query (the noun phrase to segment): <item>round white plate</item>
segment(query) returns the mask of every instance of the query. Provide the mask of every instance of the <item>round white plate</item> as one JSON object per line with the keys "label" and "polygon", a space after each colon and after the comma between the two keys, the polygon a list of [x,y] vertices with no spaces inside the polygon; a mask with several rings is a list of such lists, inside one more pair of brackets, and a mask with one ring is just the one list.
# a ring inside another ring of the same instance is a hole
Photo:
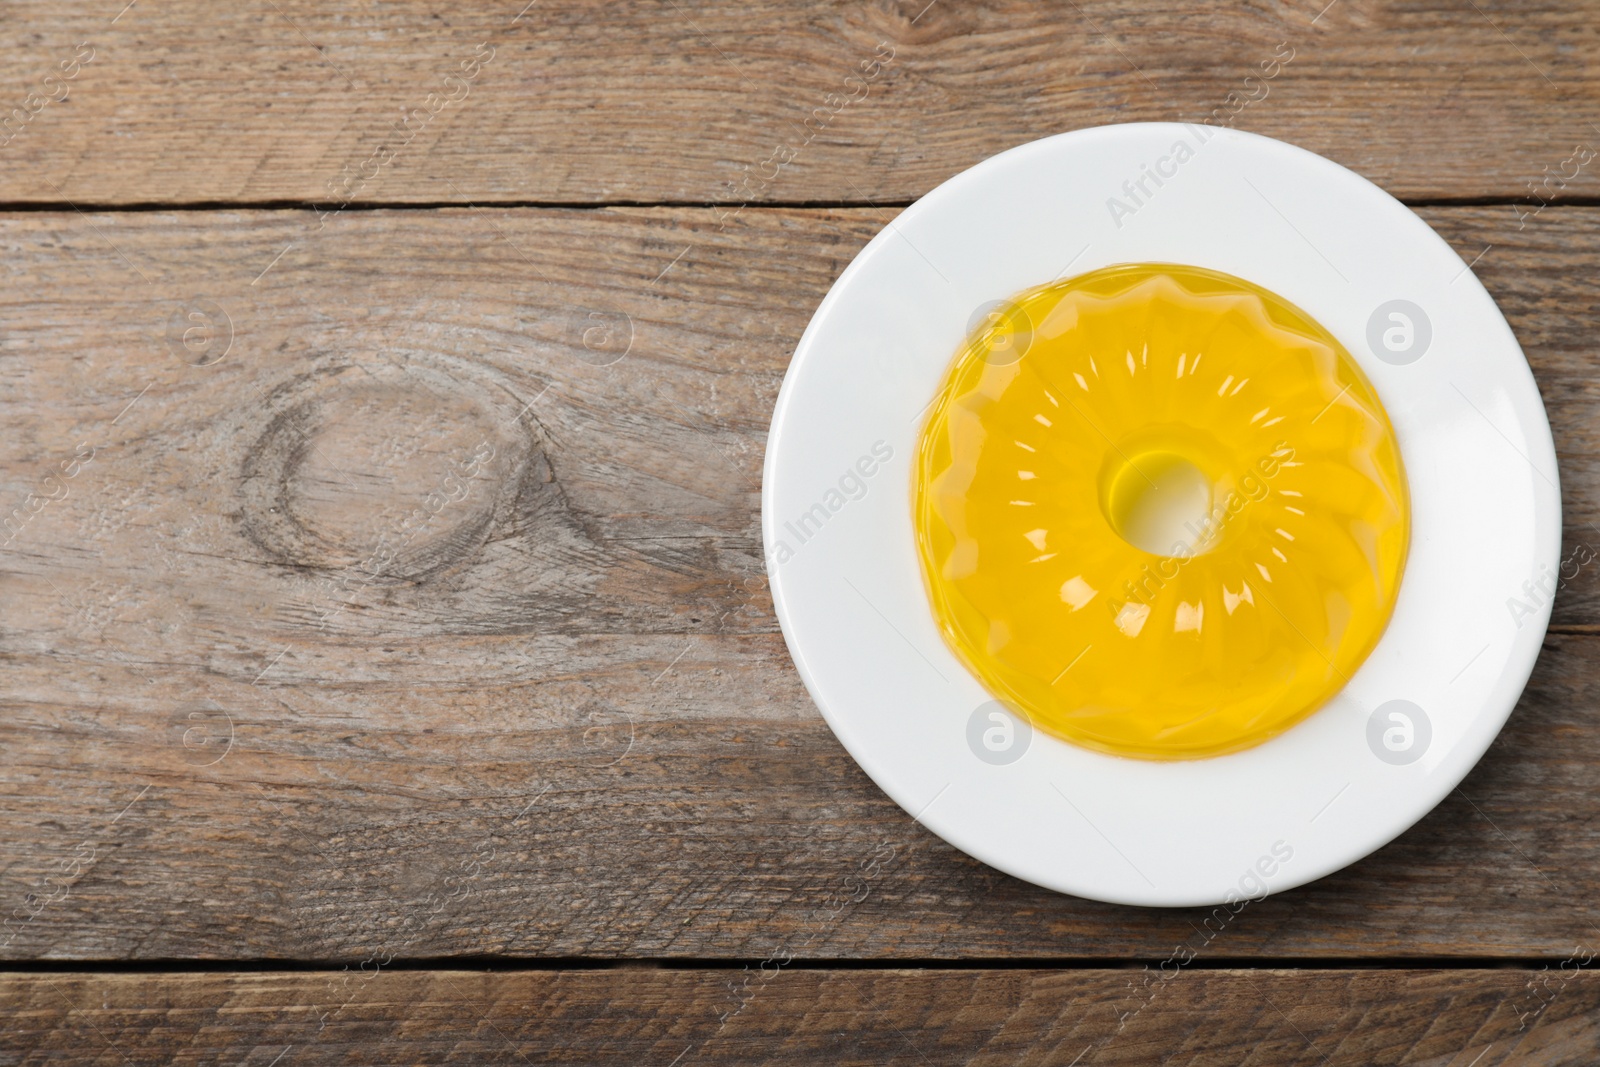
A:
{"label": "round white plate", "polygon": [[[1484,754],[1521,693],[1539,651],[1557,579],[1561,526],[1555,454],[1542,402],[1516,338],[1468,266],[1416,215],[1364,178],[1310,152],[1254,134],[1177,124],[1126,124],[1067,133],[1011,149],[949,180],[890,222],[839,277],[802,337],[782,387],[769,436],[763,487],[763,534],[776,610],[799,674],[836,735],[871,778],[912,816],[957,848],[1016,877],[1082,897],[1148,906],[1237,902],[1315,880],[1382,847],[1434,807]],[[920,575],[913,538],[910,473],[922,417],[978,310],[1036,284],[1123,262],[1171,262],[1214,268],[1260,284],[1303,309],[1339,337],[1375,385],[1396,429],[1412,493],[1413,539],[1393,618],[1378,646],[1336,699],[1281,737],[1239,754],[1180,763],[1123,759],[1072,746],[1005,716],[940,639]]]}

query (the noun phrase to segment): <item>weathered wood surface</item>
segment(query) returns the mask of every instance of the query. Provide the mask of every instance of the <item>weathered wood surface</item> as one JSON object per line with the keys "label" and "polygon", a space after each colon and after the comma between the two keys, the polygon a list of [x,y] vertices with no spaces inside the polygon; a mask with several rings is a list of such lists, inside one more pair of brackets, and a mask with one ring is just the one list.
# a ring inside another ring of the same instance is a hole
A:
{"label": "weathered wood surface", "polygon": [[[887,212],[754,209],[720,230],[712,211],[691,209],[350,212],[319,230],[307,211],[27,213],[0,216],[0,493],[22,512],[1,555],[0,953],[7,957],[358,959],[484,953],[548,957],[1164,957],[1197,939],[1202,913],[1104,907],[1023,885],[946,847],[885,799],[836,743],[794,676],[760,579],[758,484],[763,437],[785,362],[818,299]],[[1251,907],[1203,946],[1206,958],[1535,955],[1555,959],[1595,940],[1600,861],[1597,566],[1586,566],[1560,595],[1558,624],[1510,727],[1460,791],[1392,846],[1341,874]],[[1525,344],[1545,392],[1562,460],[1569,539],[1600,539],[1590,277],[1600,250],[1600,210],[1554,207],[1523,228],[1505,206],[1429,209],[1426,216],[1470,256],[1493,244],[1477,267]]]}
{"label": "weathered wood surface", "polygon": [[1600,194],[1594,165],[1562,167],[1579,145],[1600,146],[1597,20],[1584,5],[1374,3],[1368,0],[1152,5],[1135,0],[1059,5],[912,0],[870,4],[741,2],[501,3],[444,9],[417,0],[236,4],[23,1],[0,10],[0,44],[12,75],[0,109],[23,109],[0,153],[0,202],[158,203],[266,201],[365,202],[848,202],[913,199],[964,167],[1019,143],[1060,131],[1118,121],[1217,119],[1297,143],[1352,167],[1404,198],[1461,197]]}
{"label": "weathered wood surface", "polygon": [[761,970],[575,970],[551,972],[400,971],[215,974],[13,975],[0,979],[0,1064],[103,1063],[108,1065],[175,1064],[473,1063],[677,1065],[740,1064],[915,1065],[924,1064],[1236,1067],[1373,1067],[1404,1063],[1412,1067],[1591,1066],[1600,1054],[1600,977],[1588,971],[1183,971],[1166,978],[1138,969],[1063,971],[837,971],[770,968]]}

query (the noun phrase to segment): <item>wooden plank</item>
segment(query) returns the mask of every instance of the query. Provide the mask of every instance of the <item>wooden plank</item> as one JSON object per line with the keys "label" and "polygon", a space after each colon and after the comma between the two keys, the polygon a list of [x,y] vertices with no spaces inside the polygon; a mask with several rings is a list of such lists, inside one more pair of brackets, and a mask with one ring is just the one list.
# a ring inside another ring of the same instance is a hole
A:
{"label": "wooden plank", "polygon": [[[452,955],[883,958],[1164,956],[1198,936],[1206,913],[1108,908],[1021,885],[929,837],[866,779],[827,731],[792,671],[760,580],[758,493],[762,438],[787,357],[824,289],[888,215],[874,211],[752,210],[723,230],[708,209],[352,212],[317,232],[300,211],[0,215],[0,487],[15,523],[0,559],[6,688],[0,710],[0,952],[11,958],[360,958]],[[1592,939],[1600,828],[1595,567],[1586,565],[1560,597],[1560,624],[1508,729],[1462,790],[1398,842],[1344,873],[1252,907],[1203,945],[1207,957],[1560,954]],[[1570,539],[1597,517],[1588,276],[1600,244],[1600,210],[1554,208],[1521,229],[1511,207],[1429,209],[1428,217],[1478,265],[1523,340],[1545,389],[1562,457]]]}
{"label": "wooden plank", "polygon": [[37,974],[0,977],[0,1003],[9,1021],[0,1039],[0,1064],[46,1063],[71,1054],[75,1062],[207,1064],[418,1063],[748,1064],[1209,1065],[1432,1065],[1591,1065],[1600,1049],[1600,976],[1554,963],[1541,970],[1160,971],[1154,968],[1066,971],[884,971],[764,969],[513,972],[419,971],[208,974]]}
{"label": "wooden plank", "polygon": [[1118,0],[1061,9],[1008,0],[975,5],[917,0],[889,5],[798,2],[679,4],[675,0],[524,6],[524,0],[444,13],[419,0],[322,5],[309,0],[218,7],[194,1],[76,6],[25,0],[0,12],[0,42],[15,72],[2,107],[18,116],[0,130],[0,202],[349,202],[847,202],[912,199],[979,159],[1040,136],[1106,122],[1215,119],[1294,142],[1349,165],[1402,197],[1549,196],[1600,194],[1595,177],[1596,23],[1581,5],[1342,3],[1164,5]]}

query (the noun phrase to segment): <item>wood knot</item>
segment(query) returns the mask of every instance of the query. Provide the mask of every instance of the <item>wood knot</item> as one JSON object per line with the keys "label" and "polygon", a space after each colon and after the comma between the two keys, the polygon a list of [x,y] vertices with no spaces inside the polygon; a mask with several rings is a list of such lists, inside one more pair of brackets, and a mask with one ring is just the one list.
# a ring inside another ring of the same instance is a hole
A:
{"label": "wood knot", "polygon": [[266,426],[243,460],[241,525],[247,537],[279,564],[350,574],[363,585],[419,582],[468,560],[488,542],[498,523],[509,521],[530,463],[543,464],[543,455],[510,391],[481,380],[484,372],[468,367],[412,366],[403,371],[386,364],[381,369],[329,366],[292,379],[269,397]]}

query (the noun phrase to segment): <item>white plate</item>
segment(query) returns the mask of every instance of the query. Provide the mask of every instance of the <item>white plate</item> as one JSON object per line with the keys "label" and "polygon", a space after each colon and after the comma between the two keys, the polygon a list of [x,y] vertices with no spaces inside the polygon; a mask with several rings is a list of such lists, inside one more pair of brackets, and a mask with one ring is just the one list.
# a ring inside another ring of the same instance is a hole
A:
{"label": "white plate", "polygon": [[[1552,598],[1524,582],[1555,589],[1561,533],[1556,461],[1543,405],[1521,350],[1499,311],[1465,263],[1418,216],[1362,177],[1305,150],[1253,134],[1175,124],[1129,124],[1066,133],[1012,149],[952,178],[905,211],[862,251],[825,297],[798,346],[774,412],[763,480],[763,529],[775,609],[802,679],[836,735],[879,787],[954,847],[1019,878],[1085,898],[1145,905],[1199,905],[1260,896],[1324,876],[1382,847],[1434,807],[1484,754],[1521,693],[1540,648]],[[973,740],[989,727],[990,697],[941,640],[922,583],[913,539],[910,472],[922,416],[979,308],[1051,279],[1123,262],[1173,262],[1212,268],[1253,281],[1297,304],[1340,338],[1374,384],[1396,429],[1411,489],[1413,537],[1393,619],[1376,649],[1335,700],[1277,739],[1236,755],[1186,762],[1149,762],[1098,754],[1013,723],[1012,745],[997,755]]]}

